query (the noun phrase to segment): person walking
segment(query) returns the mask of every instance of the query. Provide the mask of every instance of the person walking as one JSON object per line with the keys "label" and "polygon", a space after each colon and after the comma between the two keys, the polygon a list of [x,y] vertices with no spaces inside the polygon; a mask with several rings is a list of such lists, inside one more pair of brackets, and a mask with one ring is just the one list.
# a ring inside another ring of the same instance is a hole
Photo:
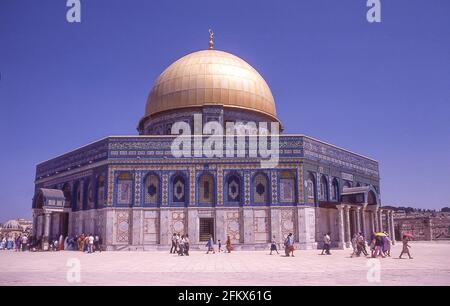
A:
{"label": "person walking", "polygon": [[22,239],[20,235],[19,234],[15,240],[15,250],[16,252],[20,252],[21,250],[21,241]]}
{"label": "person walking", "polygon": [[351,238],[351,243],[353,251],[351,255],[351,257],[354,257],[352,256],[357,255],[358,250],[357,249],[357,236],[359,236],[355,233],[353,236],[352,240]]}
{"label": "person walking", "polygon": [[366,242],[363,234],[361,233],[359,233],[358,240],[358,245],[361,249],[361,252],[366,256],[368,256],[368,253],[366,249]]}
{"label": "person walking", "polygon": [[21,241],[22,251],[27,251],[28,249],[28,239],[27,235],[23,235]]}
{"label": "person walking", "polygon": [[222,251],[222,246],[220,238],[218,241],[218,253],[221,253]]}
{"label": "person walking", "polygon": [[375,239],[375,244],[374,242],[375,248],[375,252],[374,250],[373,257],[375,258],[379,256],[382,256],[380,257],[385,258],[384,254],[382,249],[383,245],[382,237],[380,236],[376,236]]}
{"label": "person walking", "polygon": [[402,244],[403,244],[402,252],[401,252],[399,257],[400,259],[402,258],[403,254],[407,254],[409,257],[409,259],[413,259],[413,257],[411,255],[409,250],[410,246],[408,242],[409,242],[409,238],[407,236],[403,236]]}
{"label": "person walking", "polygon": [[206,253],[206,255],[207,253],[208,255],[210,251],[212,251],[214,255],[215,254],[214,245],[213,237],[211,234],[210,237],[206,245],[207,249],[208,249]]}
{"label": "person walking", "polygon": [[331,239],[331,233],[329,232],[325,234],[324,233],[323,242],[323,247],[321,255],[324,255],[324,251],[326,255],[331,255],[330,251]]}
{"label": "person walking", "polygon": [[179,244],[181,237],[177,232],[175,242],[175,253],[178,253],[179,251]]}
{"label": "person walking", "polygon": [[184,252],[186,256],[189,256],[189,247],[190,242],[188,234],[186,234],[184,238]]}
{"label": "person walking", "polygon": [[64,249],[64,236],[61,234],[59,237],[59,241],[58,243],[59,247],[59,251],[65,250]]}
{"label": "person walking", "polygon": [[376,240],[376,234],[377,233],[373,232],[370,237],[370,243],[371,257],[374,258],[375,256],[376,245],[375,247]]}
{"label": "person walking", "polygon": [[270,251],[270,255],[272,255],[272,252],[275,251],[276,251],[277,254],[279,254],[278,250],[277,249],[277,244],[275,239],[275,235],[274,235],[271,242]]}
{"label": "person walking", "polygon": [[89,240],[90,234],[88,234],[87,236],[86,234],[84,241],[84,245],[83,252],[88,252],[89,250],[88,251],[89,244]]}
{"label": "person walking", "polygon": [[89,240],[87,240],[88,246],[88,253],[93,253],[94,243],[95,238],[94,237],[92,234],[90,234],[87,239]]}
{"label": "person walking", "polygon": [[101,252],[101,240],[99,236],[100,235],[95,235],[94,238],[94,251],[98,251]]}
{"label": "person walking", "polygon": [[292,233],[289,233],[285,242],[286,246],[286,252],[288,258],[290,256],[295,257],[294,254],[294,237]]}
{"label": "person walking", "polygon": [[178,255],[180,256],[184,256],[184,235],[183,235],[179,238],[178,243]]}
{"label": "person walking", "polygon": [[231,244],[231,239],[229,235],[227,236],[226,245],[226,249],[228,253],[231,253],[231,251],[233,248]]}
{"label": "person walking", "polygon": [[171,243],[172,243],[171,245],[170,254],[175,253],[176,253],[176,238],[177,238],[175,233],[173,233]]}
{"label": "person walking", "polygon": [[386,236],[384,240],[384,252],[385,256],[386,256],[390,257],[391,255],[390,256],[391,244],[391,240],[388,234],[386,232]]}

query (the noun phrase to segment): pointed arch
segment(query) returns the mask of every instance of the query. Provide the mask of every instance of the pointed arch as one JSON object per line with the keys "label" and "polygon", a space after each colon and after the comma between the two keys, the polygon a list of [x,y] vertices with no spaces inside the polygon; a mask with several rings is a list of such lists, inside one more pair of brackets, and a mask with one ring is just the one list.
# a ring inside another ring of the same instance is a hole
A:
{"label": "pointed arch", "polygon": [[252,181],[252,202],[256,204],[263,204],[270,205],[270,190],[269,179],[267,175],[262,172],[258,172],[253,176]]}

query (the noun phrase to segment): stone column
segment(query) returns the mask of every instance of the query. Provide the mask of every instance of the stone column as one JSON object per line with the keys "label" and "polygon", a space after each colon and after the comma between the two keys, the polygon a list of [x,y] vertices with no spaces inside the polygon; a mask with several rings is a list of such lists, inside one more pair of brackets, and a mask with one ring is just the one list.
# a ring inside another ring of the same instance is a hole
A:
{"label": "stone column", "polygon": [[37,233],[38,223],[37,212],[33,211],[32,215],[33,219],[32,232],[33,237],[36,239],[37,239]]}
{"label": "stone column", "polygon": [[379,231],[382,232],[383,232],[383,211],[380,207],[379,212],[379,216],[378,214],[379,222]]}
{"label": "stone column", "polygon": [[374,231],[379,231],[379,227],[378,220],[379,222],[378,213],[379,209],[377,207],[376,209],[372,211],[372,214],[374,222]]}
{"label": "stone column", "polygon": [[356,218],[355,216],[356,222],[356,230],[358,234],[361,232],[361,216],[360,212],[361,208],[360,207],[356,207]]}
{"label": "stone column", "polygon": [[392,244],[395,244],[395,228],[394,223],[393,212],[392,210],[390,211],[389,212],[388,218],[390,219],[391,232],[392,234],[391,233],[391,238]]}
{"label": "stone column", "polygon": [[338,239],[339,237],[338,246],[340,248],[345,248],[344,226],[344,219],[343,210],[343,206],[339,205],[337,206],[338,214]]}
{"label": "stone column", "polygon": [[388,210],[386,210],[386,222],[387,230],[388,234],[390,237],[391,238],[393,234],[392,235],[391,229],[392,231],[390,216],[390,211]]}
{"label": "stone column", "polygon": [[350,222],[350,208],[348,205],[344,207],[345,216],[344,220],[345,224],[345,239],[346,247],[349,248],[351,247],[351,236],[350,229],[351,231]]}
{"label": "stone column", "polygon": [[46,210],[44,218],[44,234],[42,240],[42,248],[45,252],[46,251],[49,249],[49,240],[51,221],[51,212],[47,212]]}
{"label": "stone column", "polygon": [[362,229],[361,231],[366,238],[367,233],[367,229],[365,215],[366,217],[366,211],[365,207],[362,207],[361,221]]}

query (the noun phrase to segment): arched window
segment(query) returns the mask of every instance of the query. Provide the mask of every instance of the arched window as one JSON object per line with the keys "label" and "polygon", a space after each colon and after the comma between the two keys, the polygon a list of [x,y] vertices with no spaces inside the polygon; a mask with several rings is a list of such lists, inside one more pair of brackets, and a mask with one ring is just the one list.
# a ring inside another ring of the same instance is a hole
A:
{"label": "arched window", "polygon": [[282,171],[280,174],[280,180],[279,178],[280,188],[280,202],[285,203],[295,203],[295,196],[296,192],[295,187],[295,176],[293,172],[291,171]]}
{"label": "arched window", "polygon": [[104,206],[105,202],[105,179],[103,175],[99,175],[97,179],[97,206],[100,207]]}
{"label": "arched window", "polygon": [[321,176],[320,185],[320,199],[323,201],[328,201],[328,182],[327,178],[323,175]]}
{"label": "arched window", "polygon": [[368,201],[367,201],[369,205],[376,205],[377,203],[377,198],[375,194],[371,189],[368,193]]}
{"label": "arched window", "polygon": [[257,173],[253,178],[253,199],[254,203],[259,204],[268,204],[269,200],[268,191],[269,186],[267,177],[266,175],[262,173]]}
{"label": "arched window", "polygon": [[314,202],[315,198],[316,191],[315,181],[313,174],[309,173],[307,178],[306,185],[306,190],[308,201],[309,202]]}
{"label": "arched window", "polygon": [[202,204],[213,204],[214,202],[214,181],[212,175],[205,173],[200,176],[200,177],[198,181],[199,203]]}
{"label": "arched window", "polygon": [[92,180],[89,180],[87,187],[87,209],[91,209],[94,208],[94,193]]}
{"label": "arched window", "polygon": [[346,180],[344,180],[344,187],[347,188],[351,188],[352,187],[352,183],[350,181]]}
{"label": "arched window", "polygon": [[76,202],[75,204],[77,209],[81,210],[82,208],[83,210],[83,183],[84,182],[80,181],[78,183],[77,181],[75,197]]}
{"label": "arched window", "polygon": [[133,178],[131,174],[127,172],[126,173],[122,173],[118,176],[117,183],[117,204],[124,205],[131,205],[132,203]]}
{"label": "arched window", "polygon": [[339,197],[339,184],[337,179],[335,177],[332,181],[332,200],[337,201]]}
{"label": "arched window", "polygon": [[39,190],[35,196],[35,206],[34,208],[38,209],[42,209],[44,205],[44,199],[42,191],[39,188]]}
{"label": "arched window", "polygon": [[146,204],[150,204],[155,205],[159,204],[160,183],[159,178],[156,174],[148,174],[145,179],[145,188],[144,193],[145,191],[144,203]]}
{"label": "arched window", "polygon": [[227,198],[228,202],[241,202],[242,197],[241,194],[241,181],[239,176],[237,175],[230,175],[227,180]]}
{"label": "arched window", "polygon": [[68,207],[71,207],[72,196],[72,192],[70,183],[65,183],[62,188],[63,193],[65,198],[66,203],[64,204]]}
{"label": "arched window", "polygon": [[172,202],[177,203],[185,203],[186,201],[186,185],[185,178],[181,175],[176,175],[173,177],[172,184]]}

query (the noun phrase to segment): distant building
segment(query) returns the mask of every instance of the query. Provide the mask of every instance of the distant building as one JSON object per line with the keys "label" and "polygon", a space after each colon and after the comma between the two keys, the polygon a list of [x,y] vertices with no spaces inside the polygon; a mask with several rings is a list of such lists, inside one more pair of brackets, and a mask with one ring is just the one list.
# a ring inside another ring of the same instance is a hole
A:
{"label": "distant building", "polygon": [[396,210],[398,211],[394,211],[394,219],[399,218],[404,218],[408,215],[406,215],[406,211],[404,210]]}
{"label": "distant building", "polygon": [[29,220],[21,219],[14,219],[6,222],[0,226],[0,236],[15,236],[21,234],[29,234],[32,232],[32,228],[33,222]]}
{"label": "distant building", "polygon": [[415,240],[425,240],[425,241],[450,239],[450,217],[445,215],[440,215],[435,217],[429,216],[417,216],[417,212],[416,214],[400,218],[394,216],[395,232],[395,237],[399,241],[404,233],[411,233]]}

